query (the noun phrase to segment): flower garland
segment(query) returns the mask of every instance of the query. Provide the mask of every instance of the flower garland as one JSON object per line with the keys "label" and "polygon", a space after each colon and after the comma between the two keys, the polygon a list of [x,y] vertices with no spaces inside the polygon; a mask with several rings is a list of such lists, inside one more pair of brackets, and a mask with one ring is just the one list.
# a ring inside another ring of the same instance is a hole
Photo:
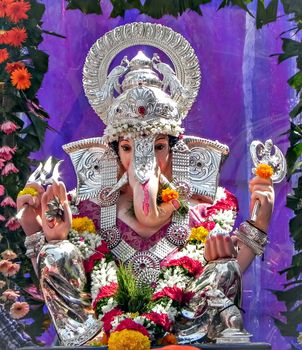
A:
{"label": "flower garland", "polygon": [[[104,241],[100,241],[98,247],[93,241],[92,246],[88,247],[91,242],[87,240],[80,240],[79,238],[92,233],[87,231],[83,232],[76,232],[74,223],[70,240],[82,250],[85,259],[84,266],[87,272],[91,273],[91,293],[93,301],[92,305],[98,318],[102,324],[104,333],[98,341],[98,345],[109,345],[110,350],[118,349],[120,345],[126,348],[126,344],[132,344],[128,349],[149,349],[152,344],[171,344],[176,343],[176,337],[171,333],[174,322],[182,307],[190,301],[195,294],[187,287],[203,273],[203,263],[204,244],[207,236],[214,232],[230,233],[238,210],[237,199],[225,190],[219,187],[215,202],[202,213],[199,224],[191,228],[191,234],[186,246],[181,249],[168,259],[161,261],[161,273],[156,285],[153,290],[153,294],[149,303],[146,307],[147,311],[141,314],[137,313],[124,312],[119,306],[115,299],[118,288],[118,281],[117,274],[118,266]],[[88,218],[77,219],[80,228],[85,221],[88,226],[92,225]],[[83,250],[83,245],[87,246]],[[169,195],[174,193],[166,193]]]}

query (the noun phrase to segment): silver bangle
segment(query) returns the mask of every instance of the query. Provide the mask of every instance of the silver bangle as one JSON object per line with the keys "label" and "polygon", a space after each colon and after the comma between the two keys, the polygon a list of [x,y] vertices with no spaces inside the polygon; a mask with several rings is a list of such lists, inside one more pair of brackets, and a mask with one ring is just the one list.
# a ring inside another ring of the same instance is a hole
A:
{"label": "silver bangle", "polygon": [[240,241],[251,249],[252,249],[255,254],[259,256],[263,255],[264,249],[265,247],[268,242],[267,234],[249,223],[250,222],[244,221],[246,222],[241,223],[238,230],[235,231],[235,234]]}
{"label": "silver bangle", "polygon": [[38,231],[38,232],[32,235],[28,236],[26,236],[24,244],[27,250],[26,249],[26,253],[25,253],[28,258],[32,258],[37,256],[44,245],[45,243],[45,236],[43,232],[42,231]]}

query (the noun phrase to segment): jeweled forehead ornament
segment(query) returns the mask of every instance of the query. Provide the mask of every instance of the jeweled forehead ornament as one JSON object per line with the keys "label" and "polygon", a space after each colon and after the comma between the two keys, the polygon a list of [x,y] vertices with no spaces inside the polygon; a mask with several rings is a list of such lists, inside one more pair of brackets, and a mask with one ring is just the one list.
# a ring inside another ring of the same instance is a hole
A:
{"label": "jeweled forehead ornament", "polygon": [[[148,23],[131,23],[114,29],[106,34],[93,45],[87,56],[83,72],[83,85],[89,101],[95,111],[106,125],[104,136],[104,142],[116,140],[121,136],[134,138],[143,135],[168,134],[176,137],[183,132],[181,124],[191,107],[198,93],[200,82],[200,72],[197,58],[190,44],[184,37],[165,26]],[[162,62],[158,53],[154,53],[152,57],[148,57],[141,51],[129,61],[126,56],[122,59],[121,63],[108,73],[109,65],[119,52],[136,45],[143,45],[155,47],[165,53],[173,64],[173,68]]]}

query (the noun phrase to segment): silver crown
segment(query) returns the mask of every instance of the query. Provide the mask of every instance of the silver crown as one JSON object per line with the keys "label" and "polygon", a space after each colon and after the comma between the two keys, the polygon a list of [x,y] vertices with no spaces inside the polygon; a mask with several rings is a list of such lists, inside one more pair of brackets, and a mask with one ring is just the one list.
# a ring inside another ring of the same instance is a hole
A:
{"label": "silver crown", "polygon": [[[182,132],[181,123],[187,114],[197,95],[200,83],[200,72],[197,58],[192,48],[186,39],[171,29],[162,25],[146,23],[132,23],[117,28],[107,33],[94,44],[89,52],[85,63],[83,81],[85,92],[93,108],[107,126],[104,135],[109,140],[117,139],[120,135],[133,137],[145,134],[163,133],[177,136]],[[119,65],[108,74],[108,68],[113,58],[124,49],[139,43],[152,46],[160,49],[167,55],[174,65],[175,71],[167,64],[162,62],[158,54],[154,53],[150,60],[141,50],[131,61],[125,56]]]}

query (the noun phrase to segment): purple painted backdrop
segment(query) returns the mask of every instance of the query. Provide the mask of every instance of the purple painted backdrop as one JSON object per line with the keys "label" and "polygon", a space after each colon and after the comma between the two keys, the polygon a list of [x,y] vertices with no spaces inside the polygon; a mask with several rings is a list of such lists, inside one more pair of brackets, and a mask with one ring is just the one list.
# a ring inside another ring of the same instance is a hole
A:
{"label": "purple painted backdrop", "polygon": [[[289,128],[288,113],[294,95],[287,86],[286,82],[293,68],[287,63],[278,66],[276,57],[269,56],[281,51],[281,41],[279,36],[288,26],[285,18],[256,32],[254,20],[239,9],[229,8],[216,12],[218,1],[202,7],[205,16],[201,17],[192,12],[186,13],[177,19],[169,16],[156,21],[133,10],[127,13],[124,19],[109,19],[111,6],[108,0],[102,1],[104,12],[102,16],[84,15],[79,11],[65,11],[65,0],[43,0],[46,6],[43,28],[66,35],[66,39],[47,36],[41,48],[50,55],[49,68],[39,95],[41,103],[51,116],[50,123],[58,132],[47,132],[45,147],[34,158],[42,159],[51,154],[57,157],[66,159],[64,166],[64,178],[70,187],[75,187],[75,179],[70,162],[64,154],[61,148],[63,144],[77,139],[101,135],[103,130],[102,123],[91,109],[84,94],[81,81],[83,64],[89,48],[101,35],[119,25],[135,21],[151,21],[169,26],[186,37],[190,42],[198,55],[203,76],[199,97],[185,122],[187,134],[192,134],[218,140],[230,146],[231,154],[222,171],[221,183],[237,195],[240,205],[239,223],[248,217],[249,199],[247,182],[251,175],[251,164],[248,152],[248,145],[254,139],[264,140],[270,137],[284,151],[287,147],[286,137],[279,135]],[[270,232],[270,243],[267,248],[264,261],[257,258],[244,276],[244,302],[246,329],[255,335],[253,341],[264,341],[272,343],[274,350],[291,348],[289,342],[281,337],[273,322],[272,317],[279,317],[283,307],[267,289],[281,289],[285,279],[277,273],[289,265],[293,250],[288,231],[289,210],[285,209],[285,199],[290,187],[286,184],[276,186],[276,204]]]}

